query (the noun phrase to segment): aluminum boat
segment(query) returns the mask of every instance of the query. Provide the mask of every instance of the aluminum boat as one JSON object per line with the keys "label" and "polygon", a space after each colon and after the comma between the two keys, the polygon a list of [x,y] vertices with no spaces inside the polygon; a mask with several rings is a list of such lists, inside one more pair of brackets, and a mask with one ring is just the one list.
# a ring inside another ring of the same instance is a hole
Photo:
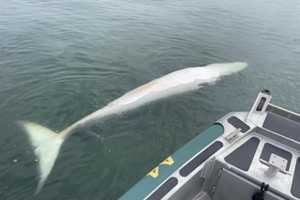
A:
{"label": "aluminum boat", "polygon": [[126,193],[118,200],[282,200],[286,199],[291,200],[300,200],[300,115],[296,113],[272,104],[270,91],[266,90],[262,90],[258,95],[250,111],[246,112],[232,112],[215,122],[214,124],[172,155],[164,160]]}

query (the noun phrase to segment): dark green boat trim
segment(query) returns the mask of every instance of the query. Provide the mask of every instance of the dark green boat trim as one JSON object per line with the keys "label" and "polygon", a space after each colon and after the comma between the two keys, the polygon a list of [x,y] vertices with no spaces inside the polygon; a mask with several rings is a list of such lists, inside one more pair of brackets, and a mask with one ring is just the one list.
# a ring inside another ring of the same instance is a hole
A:
{"label": "dark green boat trim", "polygon": [[151,176],[147,175],[140,181],[135,185],[126,193],[118,200],[143,200],[154,190],[162,183],[167,180],[170,176],[172,174],[191,158],[202,150],[224,133],[224,129],[222,125],[218,123],[216,123],[200,134],[173,154],[171,157],[173,161],[170,165],[160,164],[157,169],[159,170],[159,175],[155,178]]}

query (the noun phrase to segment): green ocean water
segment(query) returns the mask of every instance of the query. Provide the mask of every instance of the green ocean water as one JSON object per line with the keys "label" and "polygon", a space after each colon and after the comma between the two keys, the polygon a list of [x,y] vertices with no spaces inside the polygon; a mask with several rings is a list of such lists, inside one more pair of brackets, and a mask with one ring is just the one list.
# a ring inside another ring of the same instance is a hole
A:
{"label": "green ocean water", "polygon": [[[252,1],[230,0],[213,0],[209,1],[189,0],[182,1],[178,0],[85,0],[1,0],[0,5],[0,199],[9,200],[39,199],[44,200],[60,199],[73,200],[116,200],[160,161],[200,133],[214,121],[231,111],[248,110],[260,89],[267,88],[272,91],[275,103],[300,113],[300,2],[296,0],[256,0]],[[37,167],[32,149],[25,134],[15,123],[19,120],[30,120],[59,131],[89,113],[98,109],[130,90],[153,79],[175,70],[218,62],[230,62],[233,61],[246,61],[250,66],[240,74],[228,77],[214,85],[206,87],[198,91],[173,97],[152,103],[139,109],[97,124],[70,137],[63,146],[56,164],[45,186],[39,195],[34,195],[37,182]]]}

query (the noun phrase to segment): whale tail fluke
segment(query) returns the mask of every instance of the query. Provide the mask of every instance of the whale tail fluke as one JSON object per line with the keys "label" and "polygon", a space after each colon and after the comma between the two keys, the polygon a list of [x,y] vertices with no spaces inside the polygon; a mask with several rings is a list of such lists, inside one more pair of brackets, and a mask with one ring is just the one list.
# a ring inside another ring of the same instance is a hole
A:
{"label": "whale tail fluke", "polygon": [[34,152],[37,158],[38,163],[39,175],[39,182],[37,187],[36,194],[41,190],[45,182],[53,167],[59,153],[62,144],[64,140],[60,135],[49,129],[38,124],[32,122],[24,121],[20,121],[19,123],[25,130],[27,134],[34,149]]}

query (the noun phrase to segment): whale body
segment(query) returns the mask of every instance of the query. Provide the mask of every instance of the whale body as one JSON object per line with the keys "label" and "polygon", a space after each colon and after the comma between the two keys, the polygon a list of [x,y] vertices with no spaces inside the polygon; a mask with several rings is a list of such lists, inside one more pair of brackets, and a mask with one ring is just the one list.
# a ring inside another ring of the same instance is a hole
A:
{"label": "whale body", "polygon": [[223,63],[211,64],[206,66],[186,68],[170,73],[164,76],[149,82],[126,93],[122,96],[111,102],[102,108],[86,116],[63,130],[59,134],[45,127],[35,123],[27,121],[21,121],[19,122],[25,130],[34,149],[34,152],[38,160],[39,168],[39,182],[37,187],[36,194],[40,191],[44,184],[54,165],[62,144],[63,142],[79,128],[85,127],[86,125],[98,120],[102,120],[113,115],[129,111],[154,101],[174,95],[190,91],[196,90],[207,85],[215,82],[225,76],[227,76],[241,71],[247,67],[247,63],[241,62],[236,62],[232,63]]}

